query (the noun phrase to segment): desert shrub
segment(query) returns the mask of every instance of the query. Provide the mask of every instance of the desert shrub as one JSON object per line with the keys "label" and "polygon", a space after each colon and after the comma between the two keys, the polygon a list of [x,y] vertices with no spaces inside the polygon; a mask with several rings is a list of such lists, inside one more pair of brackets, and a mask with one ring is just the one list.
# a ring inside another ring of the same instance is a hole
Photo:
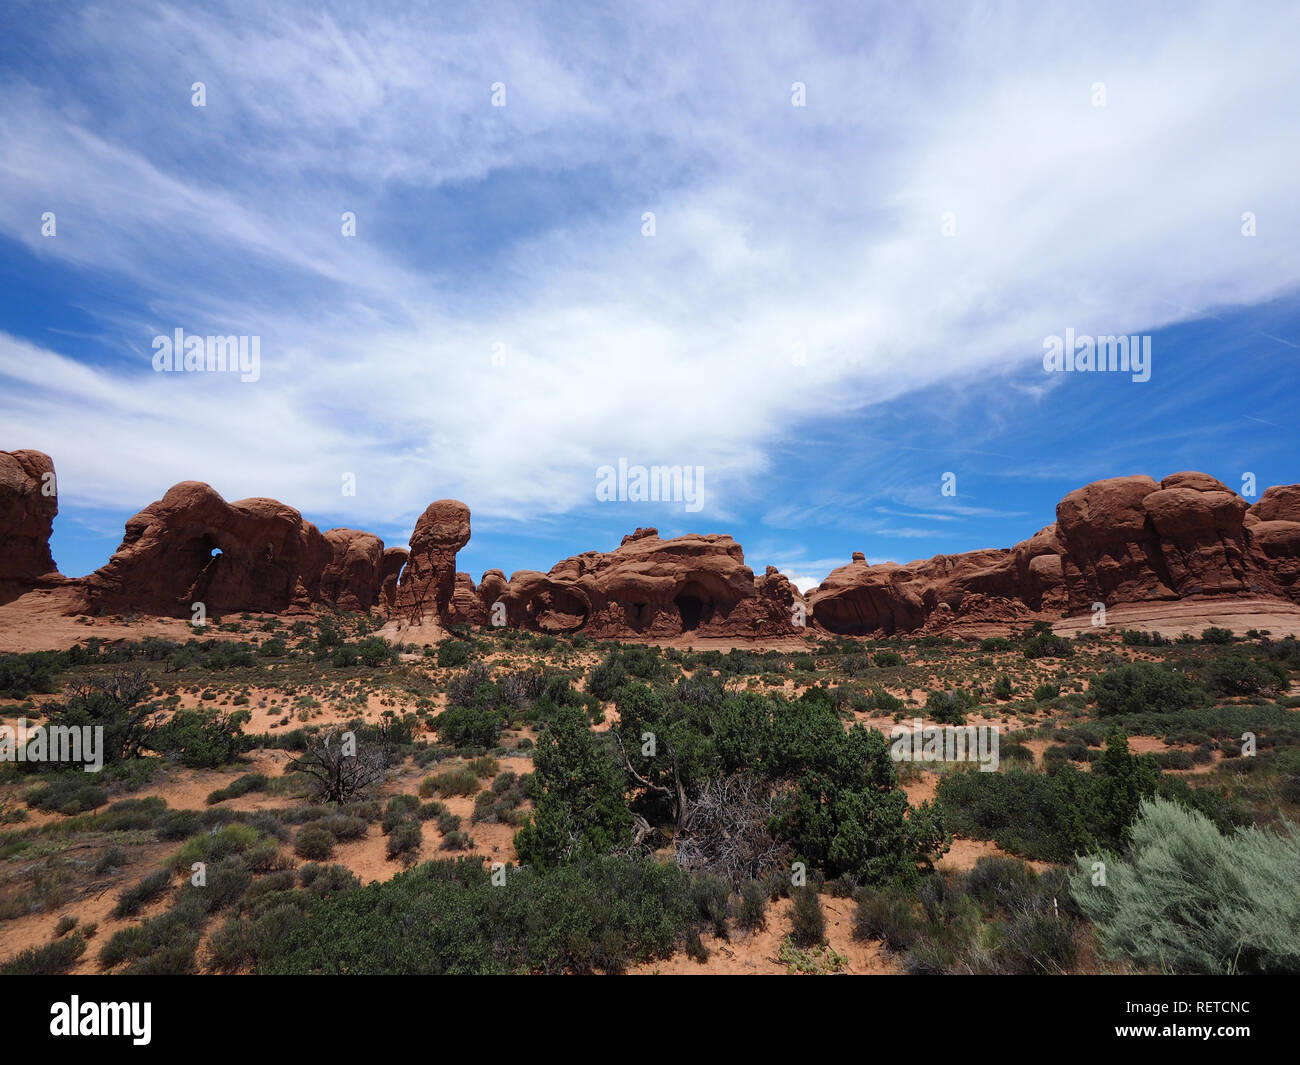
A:
{"label": "desert shrub", "polygon": [[205,669],[213,671],[222,671],[239,667],[251,667],[255,664],[254,649],[249,643],[231,641],[213,641],[198,648],[201,657],[198,664]]}
{"label": "desert shrub", "polygon": [[187,879],[182,882],[173,910],[204,915],[218,911],[234,904],[240,900],[253,882],[252,873],[246,856],[230,855],[212,864],[206,870],[204,883],[198,885]]}
{"label": "desert shrub", "polygon": [[1123,630],[1121,635],[1123,643],[1128,646],[1165,646],[1171,643],[1169,639],[1163,636],[1158,632],[1149,632],[1142,630]]}
{"label": "desert shrub", "polygon": [[433,792],[444,797],[465,796],[473,795],[479,790],[481,785],[478,775],[462,765],[447,770],[431,778],[434,782]]}
{"label": "desert shrub", "polygon": [[624,777],[601,739],[589,729],[584,713],[575,706],[557,709],[538,741],[530,785],[536,803],[530,819],[515,836],[515,849],[521,860],[545,868],[582,857],[604,854],[628,838],[632,825],[632,815],[624,801]]}
{"label": "desert shrub", "polygon": [[128,865],[129,857],[124,849],[114,846],[110,846],[99,856],[94,867],[94,875],[102,876]]}
{"label": "desert shrub", "polygon": [[1194,767],[1194,761],[1192,756],[1188,751],[1176,750],[1155,753],[1156,762],[1162,770],[1171,770],[1178,771],[1189,770]]}
{"label": "desert shrub", "polygon": [[120,895],[111,915],[119,919],[136,915],[145,905],[161,895],[171,883],[171,873],[165,869],[160,869],[148,875],[137,884],[124,890]]}
{"label": "desert shrub", "polygon": [[1235,636],[1231,629],[1210,626],[1204,629],[1201,634],[1201,640],[1205,643],[1219,645],[1226,645],[1234,642]]}
{"label": "desert shrub", "polygon": [[525,798],[526,778],[521,778],[512,771],[505,771],[494,779],[490,788],[480,793],[476,798],[472,818],[473,822],[507,823],[515,819],[514,813]]}
{"label": "desert shrub", "polygon": [[[447,811],[445,804],[437,800],[433,800],[426,803],[422,803],[415,813],[415,816],[421,821],[426,821],[438,818]],[[476,809],[478,808],[476,799]]]}
{"label": "desert shrub", "polygon": [[263,774],[245,774],[237,778],[224,788],[212,791],[205,799],[206,805],[214,805],[232,798],[236,798],[255,791],[265,791],[269,784],[269,779]]}
{"label": "desert shrub", "polygon": [[928,694],[926,705],[927,715],[936,722],[942,724],[960,725],[965,723],[965,714],[975,706],[977,701],[974,695],[964,689],[959,688],[951,691],[933,691]]}
{"label": "desert shrub", "polygon": [[706,963],[710,955],[708,950],[703,943],[698,930],[692,930],[687,935],[683,945],[685,954],[692,960],[700,964]]}
{"label": "desert shrub", "polygon": [[902,700],[881,689],[873,689],[868,698],[868,709],[891,713],[902,710],[905,705]]}
{"label": "desert shrub", "polygon": [[998,910],[1017,911],[1025,909],[1031,901],[1036,878],[1032,867],[1017,859],[998,856],[994,857],[981,857],[966,876],[966,893],[979,904],[985,913],[992,914]]}
{"label": "desert shrub", "polygon": [[689,894],[696,907],[700,918],[709,924],[714,934],[721,939],[728,938],[727,922],[731,889],[730,883],[721,877],[706,875],[697,875],[690,880]]}
{"label": "desert shrub", "polygon": [[416,796],[407,794],[399,794],[391,799],[384,810],[381,820],[382,831],[386,835],[391,834],[398,826],[417,818],[421,803]]}
{"label": "desert shrub", "polygon": [[[1243,973],[1296,973],[1300,968],[1300,895],[1294,888],[1300,881],[1300,836],[1290,824],[1281,835],[1249,826],[1226,836],[1200,813],[1161,799],[1143,803],[1124,855],[1101,853],[1081,858],[1070,882],[1071,892],[1086,915],[1093,921],[1106,956],[1166,972],[1206,974]],[[1094,885],[1093,864],[1105,861],[1106,884]]]}
{"label": "desert shrub", "polygon": [[503,727],[508,722],[503,711],[491,706],[459,706],[451,705],[434,719],[434,726],[442,743],[454,747],[489,748],[498,745]]}
{"label": "desert shrub", "polygon": [[398,649],[379,636],[370,636],[358,641],[356,645],[356,653],[360,663],[365,666],[373,668],[397,662],[399,655]]}
{"label": "desert shrub", "polygon": [[884,668],[896,667],[904,664],[904,659],[898,652],[886,649],[877,652],[874,656],[874,661],[877,667]]}
{"label": "desert shrub", "polygon": [[[1158,779],[1154,796],[1178,803],[1203,815],[1224,832],[1229,832],[1238,827],[1251,824],[1254,819],[1253,812],[1244,798],[1212,785],[1192,787],[1187,778],[1163,773]],[[1256,759],[1249,759],[1252,764]]]}
{"label": "desert shrub", "polygon": [[300,869],[298,875],[300,884],[314,895],[325,897],[352,890],[360,886],[360,879],[346,866],[335,864],[325,865],[310,863]]}
{"label": "desert shrub", "polygon": [[1038,909],[1020,913],[1002,925],[1000,940],[998,946],[998,960],[1003,971],[1020,975],[1064,973],[1075,963],[1077,951],[1073,922],[1049,911]]}
{"label": "desert shrub", "polygon": [[791,909],[791,936],[796,945],[807,948],[823,942],[825,938],[825,919],[818,894],[810,887],[803,887],[793,892],[793,905]]}
{"label": "desert shrub", "polygon": [[268,952],[274,944],[292,933],[306,918],[298,908],[287,902],[269,908],[254,918],[233,917],[213,933],[210,942],[211,955],[210,966],[216,972],[233,972],[253,965],[257,958]]}
{"label": "desert shrub", "polygon": [[470,646],[467,642],[451,639],[446,639],[439,644],[437,650],[437,665],[442,668],[454,668],[467,664],[470,657]]}
{"label": "desert shrub", "polygon": [[37,652],[28,654],[10,654],[0,655],[0,696],[16,699],[26,699],[29,695],[37,693],[50,693],[56,690],[55,680],[57,671],[61,663],[58,652]]}
{"label": "desert shrub", "polygon": [[360,658],[355,645],[344,643],[335,647],[325,655],[335,668],[352,668],[359,664]]}
{"label": "desert shrub", "polygon": [[[608,858],[542,873],[532,869],[512,870],[508,890],[491,887],[486,869],[475,859],[424,863],[389,880],[322,900],[313,906],[312,918],[261,946],[255,970],[266,973],[386,973],[404,975],[527,972],[621,972],[629,963],[670,956],[699,918],[688,892],[689,877],[679,869],[647,862]],[[536,920],[539,913],[551,915],[544,921]]]}
{"label": "desert shrub", "polygon": [[359,839],[366,835],[368,825],[367,821],[362,817],[341,813],[332,815],[322,819],[317,823],[331,834],[336,841],[343,842]]}
{"label": "desert shrub", "polygon": [[324,861],[332,857],[336,840],[333,834],[319,822],[313,822],[301,827],[294,841],[294,851],[300,858],[317,862]]}
{"label": "desert shrub", "polygon": [[1051,774],[1015,769],[1000,773],[963,772],[947,774],[940,779],[937,795],[953,831],[976,838],[992,839],[1005,851],[1049,861],[1066,861],[1087,843],[1079,801],[1084,784],[1074,767],[1066,766]]}
{"label": "desert shrub", "polygon": [[222,826],[210,834],[196,836],[187,840],[173,858],[171,866],[176,872],[187,873],[195,862],[201,861],[207,864],[213,864],[229,856],[246,852],[263,840],[263,834],[251,826],[233,823]]}
{"label": "desert shrub", "polygon": [[497,776],[499,768],[499,761],[494,757],[487,755],[470,760],[467,767],[479,777],[484,779]]}
{"label": "desert shrub", "polygon": [[880,941],[891,951],[897,953],[908,950],[920,939],[922,923],[917,913],[915,904],[905,891],[895,885],[881,888],[865,887],[856,894],[856,907],[853,935],[860,940]]}
{"label": "desert shrub", "polygon": [[855,931],[857,938],[880,939],[900,957],[904,970],[912,974],[976,973],[1041,974],[1068,972],[1075,963],[1079,916],[1065,888],[1063,875],[1054,870],[1038,875],[1030,866],[1011,858],[981,859],[969,873],[933,872],[924,877],[914,895],[901,885],[859,892]]}
{"label": "desert shrub", "polygon": [[421,823],[417,820],[406,820],[394,827],[388,836],[386,847],[386,855],[389,860],[400,858],[413,858],[418,852],[422,842],[422,832]]}
{"label": "desert shrub", "polygon": [[599,699],[604,700],[612,699],[617,691],[628,679],[628,674],[616,652],[612,652],[603,660],[592,667],[587,679],[586,690]]}
{"label": "desert shrub", "polygon": [[495,705],[500,699],[500,694],[488,668],[484,663],[476,661],[471,663],[463,670],[452,675],[446,684],[447,706],[471,706],[486,708]]}
{"label": "desert shrub", "polygon": [[71,815],[96,809],[108,803],[108,793],[102,786],[89,782],[84,774],[69,772],[56,775],[47,783],[36,787],[25,793],[24,798],[27,805],[33,809]]}
{"label": "desert shrub", "polygon": [[166,811],[166,802],[162,798],[153,796],[141,799],[130,798],[117,801],[87,820],[87,826],[99,831],[109,832],[137,830],[147,830],[156,827]]}
{"label": "desert shrub", "polygon": [[200,830],[201,823],[198,811],[184,810],[166,810],[159,814],[155,823],[155,828],[160,839],[172,841],[186,839]]}
{"label": "desert shrub", "polygon": [[80,931],[43,945],[27,948],[0,966],[0,975],[11,976],[37,976],[62,974],[68,972],[84,953],[86,948],[85,937]]}
{"label": "desert shrub", "polygon": [[177,758],[186,766],[197,768],[213,768],[230,763],[247,747],[242,728],[252,717],[246,709],[227,714],[206,710],[178,710],[169,722],[157,730],[149,743],[153,749]]}
{"label": "desert shrub", "polygon": [[1022,653],[1026,659],[1035,659],[1047,657],[1068,657],[1073,655],[1074,649],[1071,640],[1048,632],[1041,632],[1025,641],[1022,648]]}
{"label": "desert shrub", "polygon": [[1163,665],[1145,662],[1131,662],[1106,672],[1093,679],[1091,689],[1097,700],[1097,711],[1100,716],[1143,713],[1164,714],[1178,713],[1202,705],[1205,700],[1204,692],[1185,674]]}
{"label": "desert shrub", "polygon": [[293,869],[280,869],[261,876],[252,881],[243,895],[242,901],[246,904],[251,906],[268,895],[292,891],[298,879],[297,875]]}
{"label": "desert shrub", "polygon": [[129,962],[124,972],[133,974],[182,975],[193,973],[195,966],[194,957],[207,907],[200,889],[194,889],[164,913],[136,925],[130,925],[116,931],[100,951],[99,965],[106,970]]}
{"label": "desert shrub", "polygon": [[445,834],[440,845],[440,849],[448,851],[463,851],[471,849],[473,845],[473,841],[469,834],[463,831],[457,830]]}
{"label": "desert shrub", "polygon": [[741,888],[739,902],[737,909],[737,921],[740,927],[749,932],[761,930],[766,926],[767,891],[759,881],[751,879],[746,881]]}
{"label": "desert shrub", "polygon": [[1238,652],[1217,657],[1205,664],[1203,676],[1211,691],[1220,694],[1234,696],[1251,695],[1266,691],[1285,689],[1289,680],[1286,668],[1273,662],[1259,662]]}
{"label": "desert shrub", "polygon": [[1009,700],[1014,694],[1014,689],[1009,677],[1002,675],[996,681],[993,689],[993,693],[995,698],[1002,701]]}
{"label": "desert shrub", "polygon": [[1111,734],[1104,752],[1091,759],[1093,770],[1085,775],[1066,763],[1047,773],[1016,769],[995,773],[972,771],[947,774],[940,779],[937,796],[953,831],[976,838],[994,839],[1002,849],[1031,858],[1063,863],[1092,845],[1118,846],[1141,801],[1155,794],[1161,776],[1153,758],[1133,755],[1123,735]]}
{"label": "desert shrub", "polygon": [[1040,703],[1049,701],[1060,695],[1060,688],[1058,684],[1047,682],[1035,687],[1033,694],[1034,701]]}

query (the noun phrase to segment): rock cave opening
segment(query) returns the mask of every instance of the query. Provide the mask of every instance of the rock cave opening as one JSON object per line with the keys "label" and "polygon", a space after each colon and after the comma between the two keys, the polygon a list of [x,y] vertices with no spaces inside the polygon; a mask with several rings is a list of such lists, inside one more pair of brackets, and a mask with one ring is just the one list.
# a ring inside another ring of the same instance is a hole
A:
{"label": "rock cave opening", "polygon": [[682,632],[696,630],[705,618],[706,603],[697,596],[688,594],[680,594],[673,600],[681,617]]}

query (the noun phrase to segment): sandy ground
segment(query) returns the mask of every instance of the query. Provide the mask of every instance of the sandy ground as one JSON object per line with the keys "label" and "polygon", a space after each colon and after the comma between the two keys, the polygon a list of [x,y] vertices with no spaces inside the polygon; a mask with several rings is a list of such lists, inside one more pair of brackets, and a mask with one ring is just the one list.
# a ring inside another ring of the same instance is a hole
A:
{"label": "sandy ground", "polygon": [[[711,956],[701,964],[680,951],[669,959],[640,964],[629,968],[629,975],[739,975],[785,974],[788,969],[777,959],[782,942],[789,933],[791,900],[780,899],[768,904],[766,928],[752,933],[733,931],[730,940],[720,940],[711,934],[703,934],[700,938]],[[886,954],[878,942],[864,943],[851,938],[856,903],[822,894],[820,899],[826,919],[826,939],[832,948],[848,960],[841,972],[848,974],[894,974],[902,971],[900,965]]]}
{"label": "sandy ground", "polygon": [[[170,618],[109,616],[97,618],[70,613],[78,608],[79,596],[73,587],[32,591],[0,607],[0,653],[26,653],[41,650],[64,650],[95,637],[106,642],[139,641],[148,635],[183,642],[194,635],[188,619]],[[242,633],[224,633],[211,626],[204,638],[247,640],[249,635]],[[297,619],[282,615],[288,621]]]}
{"label": "sandy ground", "polygon": [[[935,867],[940,870],[955,872],[969,872],[982,857],[1015,857],[1004,851],[991,841],[985,840],[975,840],[958,837],[953,840],[950,850],[935,862]],[[1020,858],[1019,860],[1041,872],[1051,867],[1049,863],[1030,859]]]}

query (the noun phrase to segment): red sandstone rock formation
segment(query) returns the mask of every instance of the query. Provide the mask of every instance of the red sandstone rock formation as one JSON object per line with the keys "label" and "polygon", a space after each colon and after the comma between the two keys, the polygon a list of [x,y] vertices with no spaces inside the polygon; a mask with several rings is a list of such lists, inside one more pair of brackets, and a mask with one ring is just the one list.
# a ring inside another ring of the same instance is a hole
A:
{"label": "red sandstone rock formation", "polygon": [[410,541],[410,555],[397,587],[397,610],[413,623],[419,623],[427,616],[445,620],[450,619],[456,583],[455,555],[469,541],[471,533],[469,507],[457,500],[439,500],[429,505],[417,522]]}
{"label": "red sandstone rock formation", "polygon": [[1273,595],[1300,600],[1300,487],[1271,488],[1253,509],[1218,480],[1198,472],[1175,473],[1158,484],[1146,475],[1101,480],[1071,492],[1057,505],[1057,522],[1009,550],[972,552],[897,565],[868,566],[861,558],[833,572],[809,598],[819,627],[838,633],[937,631],[956,619],[1002,622],[1026,621],[1038,614],[1082,613],[1098,602],[1109,605],[1196,596]]}
{"label": "red sandstone rock formation", "polygon": [[744,562],[742,547],[726,535],[689,535],[661,541],[655,528],[647,528],[624,537],[620,547],[610,553],[590,552],[562,561],[545,574],[532,571],[517,571],[501,594],[509,624],[553,632],[578,630],[600,637],[639,636],[666,637],[681,634],[766,636],[799,633],[794,616],[795,589],[773,570],[757,581]]}
{"label": "red sandstone rock formation", "polygon": [[87,608],[102,613],[135,613],[192,617],[193,605],[201,602],[209,616],[238,611],[281,612],[322,602],[348,610],[368,610],[377,603],[382,581],[383,542],[370,533],[336,528],[322,533],[296,510],[275,500],[257,498],[228,503],[212,488],[200,482],[182,482],[128,521],[123,541],[108,563],[83,581]]}
{"label": "red sandstone rock formation", "polygon": [[451,605],[451,619],[452,623],[479,626],[488,624],[488,612],[480,598],[476,587],[470,574],[465,572],[455,572],[455,583]]}
{"label": "red sandstone rock formation", "polygon": [[387,548],[383,554],[381,569],[381,579],[380,602],[386,613],[392,613],[396,610],[398,584],[401,572],[409,558],[409,553],[405,548]]}
{"label": "red sandstone rock formation", "polygon": [[54,519],[58,512],[57,491],[53,463],[48,455],[33,449],[0,453],[0,603],[7,602],[38,585],[42,580],[59,576],[48,546]]}
{"label": "red sandstone rock formation", "polygon": [[480,626],[496,621],[552,632],[581,630],[599,637],[702,635],[761,637],[798,634],[805,607],[817,629],[846,634],[940,631],[957,620],[1014,623],[1112,605],[1197,596],[1272,596],[1300,602],[1300,485],[1271,487],[1253,507],[1209,475],[1184,471],[1157,482],[1143,475],[1098,481],[1069,493],[1057,506],[1057,522],[1010,549],[990,549],[899,564],[869,565],[861,551],[803,598],[773,566],[756,579],[734,539],[721,535],[689,535],[661,541],[655,528],[637,528],[611,553],[591,551],[559,562],[548,573],[485,571],[478,585],[455,569],[456,554],[470,539],[470,510],[455,500],[433,502],[417,522],[409,554],[357,529],[319,530],[291,507],[267,498],[228,503],[206,484],[184,481],[128,521],[124,540],[107,565],[80,582],[69,582],[55,571],[48,542],[57,506],[50,457],[34,451],[0,452],[0,602],[52,583],[80,585],[87,610],[187,616],[198,601],[213,615],[238,611],[281,612],[323,603],[345,610],[371,610]]}
{"label": "red sandstone rock formation", "polygon": [[1096,482],[1068,494],[1057,507],[1059,535],[1065,549],[1063,563],[1071,612],[1086,609],[1094,602],[1112,603],[1175,598],[1199,594],[1230,594],[1249,591],[1248,548],[1242,520],[1249,506],[1218,480],[1201,473],[1178,473],[1164,479],[1158,487],[1150,477],[1117,478]]}
{"label": "red sandstone rock formation", "polygon": [[1250,566],[1256,575],[1251,587],[1260,594],[1277,595],[1300,603],[1300,485],[1270,487],[1246,513],[1243,523],[1250,544]]}
{"label": "red sandstone rock formation", "polygon": [[371,533],[348,529],[336,528],[325,531],[322,536],[330,550],[329,559],[322,570],[317,592],[311,596],[313,601],[329,603],[342,610],[363,612],[369,610],[379,602],[383,579],[383,564],[385,552],[383,541]]}

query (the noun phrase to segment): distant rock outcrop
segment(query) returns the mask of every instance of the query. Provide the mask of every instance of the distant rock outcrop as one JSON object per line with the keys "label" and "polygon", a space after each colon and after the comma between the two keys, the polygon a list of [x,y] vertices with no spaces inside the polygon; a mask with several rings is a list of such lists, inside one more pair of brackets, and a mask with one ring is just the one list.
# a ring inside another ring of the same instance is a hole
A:
{"label": "distant rock outcrop", "polygon": [[1250,565],[1258,576],[1251,586],[1259,593],[1281,596],[1300,603],[1300,485],[1270,487],[1246,513],[1243,522],[1250,546]]}
{"label": "distant rock outcrop", "polygon": [[830,632],[851,634],[935,631],[958,619],[1008,623],[1042,614],[1086,613],[1098,602],[1107,606],[1197,596],[1273,595],[1300,601],[1300,487],[1271,488],[1253,508],[1222,483],[1204,473],[1186,472],[1171,475],[1159,483],[1144,475],[1098,480],[1066,495],[1057,506],[1057,522],[1011,549],[978,551],[897,565],[868,566],[861,558],[834,571],[809,597],[817,624]]}
{"label": "distant rock outcrop", "polygon": [[592,551],[564,560],[547,572],[516,571],[498,597],[505,605],[508,624],[551,632],[582,631],[597,637],[647,636],[666,637],[688,632],[719,636],[774,636],[800,633],[793,606],[799,595],[784,577],[772,570],[757,581],[745,563],[741,547],[728,535],[687,535],[662,541],[655,528],[642,528],[624,537],[619,548],[607,553]]}
{"label": "distant rock outcrop", "polygon": [[961,622],[1009,624],[1089,612],[1095,607],[1191,598],[1272,597],[1300,603],[1300,485],[1272,487],[1252,506],[1221,482],[1203,473],[1181,471],[1158,482],[1144,475],[1099,480],[1068,493],[1056,507],[1056,522],[1011,548],[981,550],[909,562],[871,565],[860,550],[804,597],[772,566],[755,578],[738,543],[727,535],[686,535],[662,540],[654,527],[638,528],[610,552],[590,551],[557,562],[548,572],[486,570],[478,584],[456,568],[457,554],[471,539],[470,510],[463,502],[447,499],[431,503],[416,523],[408,550],[388,548],[372,533],[349,529],[320,530],[290,506],[264,497],[229,503],[207,484],[183,481],[128,521],[123,541],[107,564],[82,580],[58,575],[48,545],[58,506],[52,460],[39,451],[0,452],[0,604],[38,588],[71,588],[78,610],[191,617],[198,602],[213,616],[234,612],[281,613],[325,605],[348,612],[377,609],[406,626],[507,625],[554,633],[581,631],[600,638],[699,636],[772,638],[816,631],[847,635],[937,632]]}
{"label": "distant rock outcrop", "polygon": [[371,533],[335,528],[322,533],[293,508],[272,499],[256,498],[228,503],[206,483],[183,482],[127,521],[124,539],[108,563],[83,581],[87,608],[98,613],[138,613],[180,617],[193,616],[194,604],[202,603],[208,615],[240,611],[281,612],[323,603],[347,610],[368,610],[378,602],[382,583],[383,542]]}
{"label": "distant rock outcrop", "polygon": [[21,450],[13,452],[0,452],[0,603],[7,602],[38,585],[42,580],[59,577],[49,545],[54,517],[58,514],[57,489],[53,461],[47,454],[33,450]]}
{"label": "distant rock outcrop", "polygon": [[1242,522],[1249,505],[1219,481],[1201,473],[1177,473],[1159,483],[1146,476],[1116,478],[1096,482],[1068,494],[1057,507],[1058,527],[1064,550],[1064,566],[1070,610],[1081,611],[1095,602],[1114,603],[1176,598],[1199,594],[1230,594],[1249,591],[1248,550]]}

